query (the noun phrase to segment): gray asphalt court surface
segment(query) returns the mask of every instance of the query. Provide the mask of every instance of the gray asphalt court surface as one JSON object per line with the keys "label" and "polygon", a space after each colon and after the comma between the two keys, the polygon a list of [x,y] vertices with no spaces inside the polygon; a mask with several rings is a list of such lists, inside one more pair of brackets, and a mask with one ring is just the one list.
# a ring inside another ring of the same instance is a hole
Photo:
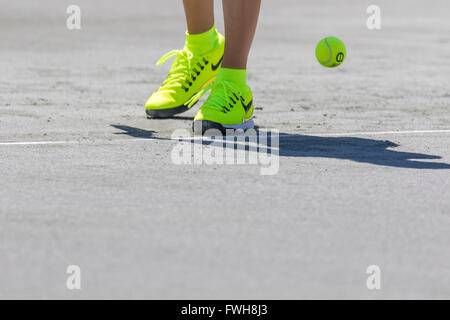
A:
{"label": "gray asphalt court surface", "polygon": [[[249,79],[255,98],[255,123],[263,130],[279,129],[279,171],[273,175],[260,175],[260,165],[175,164],[170,156],[178,141],[169,139],[174,129],[189,129],[198,106],[173,120],[146,120],[143,104],[166,76],[169,66],[155,67],[155,62],[166,52],[183,46],[185,26],[184,13],[180,1],[134,0],[122,1],[0,0],[0,298],[51,298],[248,299],[358,298],[371,299],[406,298],[450,298],[450,21],[448,0],[336,1],[263,0],[261,16],[248,67]],[[348,57],[343,65],[333,70],[320,66],[314,56],[315,45],[325,36],[337,36],[347,44]],[[72,4],[81,6],[82,30],[66,29],[67,7]],[[366,8],[373,3],[381,7],[382,30],[368,30]],[[68,290],[66,285],[68,265],[81,267],[82,290]],[[369,265],[379,265],[381,272],[381,290],[369,290],[366,284]],[[221,5],[216,1],[217,27],[223,32]]]}

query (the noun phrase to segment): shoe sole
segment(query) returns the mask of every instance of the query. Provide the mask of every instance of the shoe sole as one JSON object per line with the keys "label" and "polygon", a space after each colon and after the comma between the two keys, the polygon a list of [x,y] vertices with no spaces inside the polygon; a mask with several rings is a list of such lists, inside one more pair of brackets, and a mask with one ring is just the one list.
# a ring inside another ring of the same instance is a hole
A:
{"label": "shoe sole", "polygon": [[230,133],[230,132],[234,134],[236,130],[245,131],[249,129],[254,129],[254,123],[253,118],[247,121],[240,124],[230,125],[223,125],[219,123],[207,120],[200,120],[194,121],[192,125],[192,129],[195,135],[204,135],[206,131],[211,130],[218,130],[221,134],[225,136]]}
{"label": "shoe sole", "polygon": [[184,112],[190,109],[185,105],[181,105],[181,106],[173,108],[167,109],[146,109],[147,118],[157,119],[160,118],[168,118],[173,117],[173,116]]}
{"label": "shoe sole", "polygon": [[[155,119],[168,118],[173,117],[173,116],[187,111],[195,105],[198,101],[195,101],[191,107],[189,108],[188,106],[184,104],[180,106],[172,108],[164,109],[146,109],[147,118],[151,119]],[[216,76],[215,76],[209,80],[202,86],[198,92],[192,95],[192,97],[216,80]]]}

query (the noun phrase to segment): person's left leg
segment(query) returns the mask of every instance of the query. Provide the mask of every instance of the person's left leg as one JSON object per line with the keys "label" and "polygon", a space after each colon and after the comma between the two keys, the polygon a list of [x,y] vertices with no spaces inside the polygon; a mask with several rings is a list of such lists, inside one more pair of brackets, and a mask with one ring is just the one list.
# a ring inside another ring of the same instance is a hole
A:
{"label": "person's left leg", "polygon": [[253,100],[252,93],[246,82],[246,75],[247,61],[249,53],[255,33],[260,10],[261,0],[223,0],[223,4],[225,24],[225,50],[223,63],[218,75],[215,83],[210,87],[211,91],[210,95],[197,114],[194,120],[193,128],[195,133],[202,134],[207,130],[212,128],[217,129],[225,133],[226,129],[240,129],[245,130],[254,127],[252,118],[253,112]]}
{"label": "person's left leg", "polygon": [[246,69],[249,52],[252,44],[256,29],[260,10],[261,0],[223,0],[223,6],[225,25],[225,35],[226,39],[224,59],[222,67],[224,68],[237,69]]}

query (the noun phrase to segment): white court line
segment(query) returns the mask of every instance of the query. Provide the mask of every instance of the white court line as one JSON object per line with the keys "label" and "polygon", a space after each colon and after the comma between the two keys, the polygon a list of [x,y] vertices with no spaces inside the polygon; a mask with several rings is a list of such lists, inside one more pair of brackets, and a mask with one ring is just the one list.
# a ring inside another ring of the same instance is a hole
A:
{"label": "white court line", "polygon": [[[412,130],[410,131],[392,131],[370,132],[358,132],[336,133],[301,133],[299,134],[307,135],[328,136],[341,136],[362,135],[377,135],[398,134],[420,134],[433,133],[431,134],[438,133],[450,133],[450,130]],[[285,134],[280,134],[281,137]],[[286,136],[290,136],[287,133]]]}
{"label": "white court line", "polygon": [[12,146],[19,145],[17,146],[28,145],[56,145],[73,144],[80,143],[77,141],[31,141],[29,142],[0,142],[0,146]]}
{"label": "white court line", "polygon": [[[150,141],[153,139],[143,138],[138,138],[136,139],[100,140],[86,141],[34,141],[12,142],[0,142],[0,146],[20,146],[43,145],[55,145],[78,144],[106,143],[129,142],[133,142]],[[369,132],[358,132],[336,133],[312,133],[300,132],[295,134],[309,136],[346,136],[369,135],[376,135],[399,134],[427,134],[446,133],[450,133],[450,129],[448,130],[421,130],[399,131],[391,131]],[[293,133],[291,134],[280,134],[280,136],[288,138],[289,137],[295,138],[297,136]],[[201,139],[201,137],[186,137],[185,139],[195,139],[193,140]],[[181,138],[170,138],[170,140],[178,140]]]}

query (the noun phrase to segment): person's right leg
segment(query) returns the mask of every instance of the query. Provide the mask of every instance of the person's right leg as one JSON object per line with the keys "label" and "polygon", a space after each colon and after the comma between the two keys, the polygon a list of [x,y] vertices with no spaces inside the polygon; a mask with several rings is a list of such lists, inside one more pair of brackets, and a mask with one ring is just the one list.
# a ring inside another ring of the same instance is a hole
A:
{"label": "person's right leg", "polygon": [[214,25],[214,15],[213,0],[184,0],[184,5],[188,30],[186,33],[186,42],[185,47],[181,50],[174,50],[165,55],[158,62],[158,66],[171,58],[176,57],[168,76],[161,86],[148,100],[146,104],[146,112],[149,117],[156,118],[162,118],[169,117],[187,110],[192,106],[194,102],[191,98],[205,87],[214,81],[219,71],[223,59],[225,40],[223,36],[218,33]]}
{"label": "person's right leg", "polygon": [[189,34],[198,34],[203,33],[207,31],[213,27],[214,23],[214,0],[183,0],[187,25],[187,27]]}

